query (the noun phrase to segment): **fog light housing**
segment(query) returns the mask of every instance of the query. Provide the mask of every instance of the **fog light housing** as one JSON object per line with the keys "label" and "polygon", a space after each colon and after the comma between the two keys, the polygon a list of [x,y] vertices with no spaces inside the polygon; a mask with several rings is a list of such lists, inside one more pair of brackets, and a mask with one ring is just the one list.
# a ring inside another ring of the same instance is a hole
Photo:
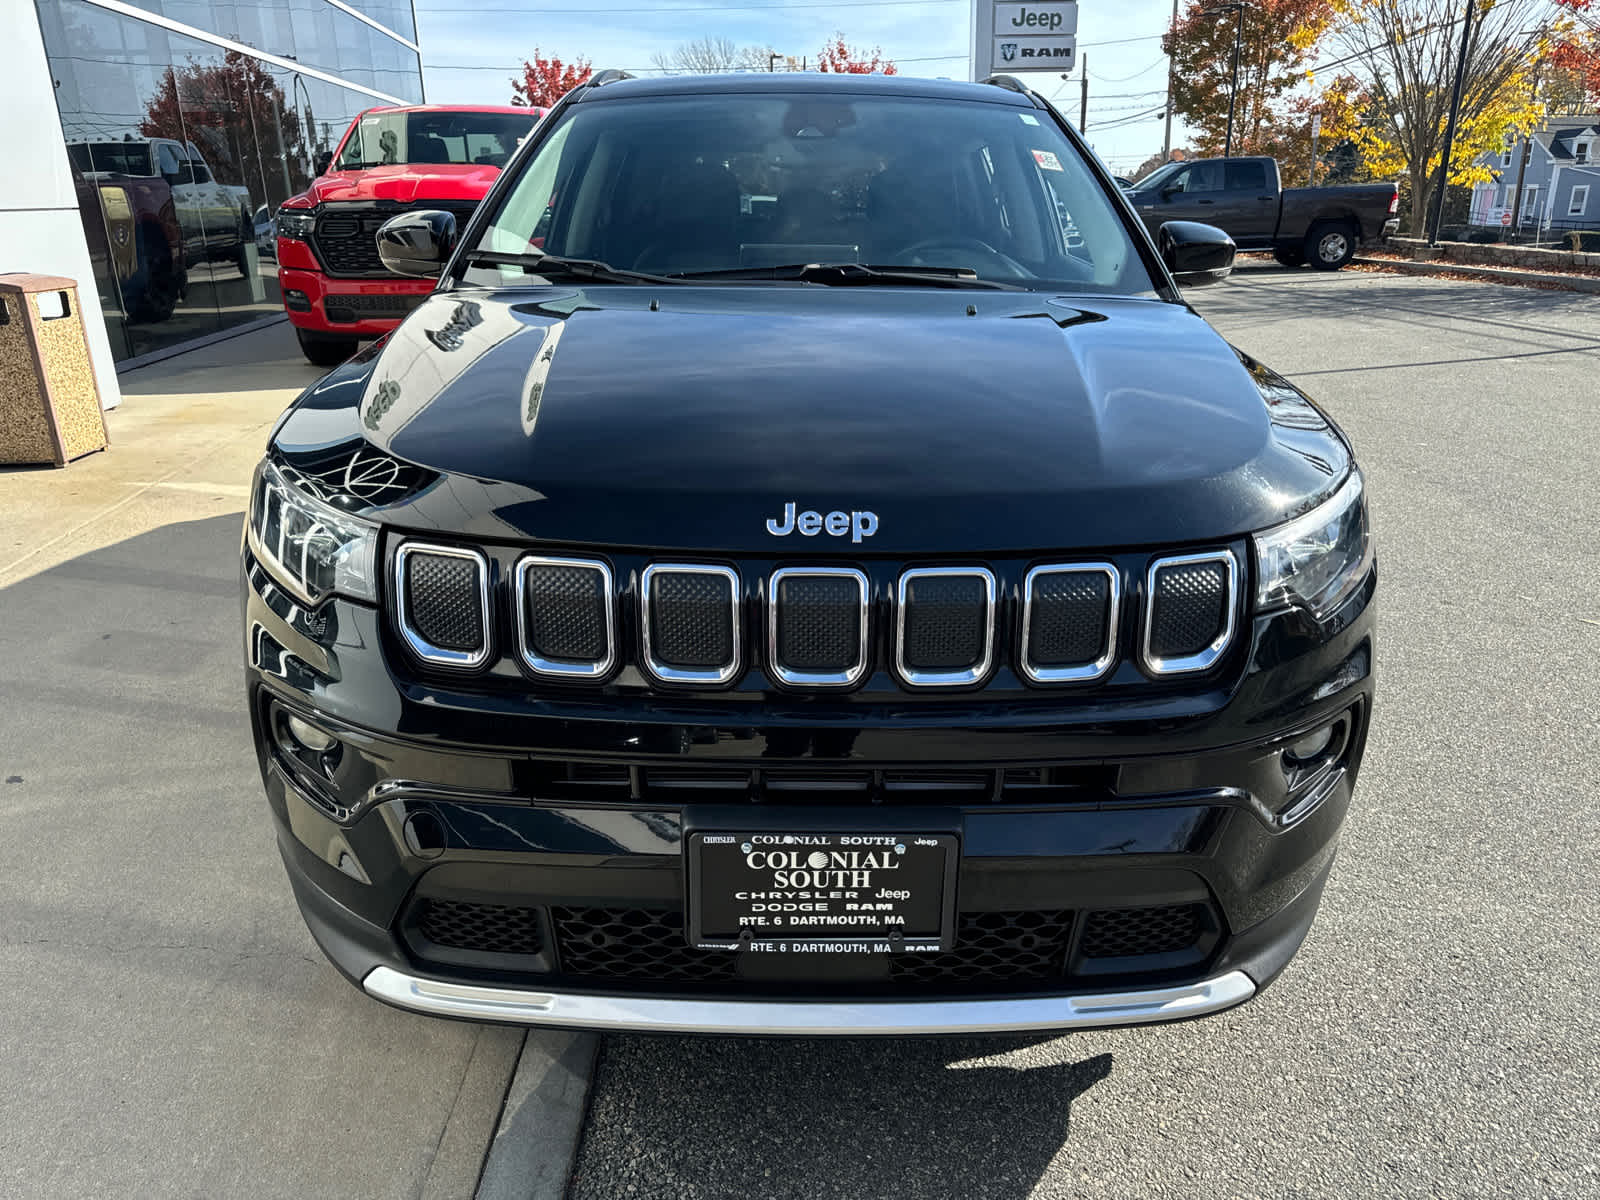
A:
{"label": "fog light housing", "polygon": [[1304,736],[1287,747],[1284,753],[1287,761],[1299,766],[1312,764],[1324,754],[1333,742],[1337,724],[1337,722],[1326,725]]}
{"label": "fog light housing", "polygon": [[284,292],[285,307],[290,311],[305,313],[312,311],[312,304],[307,294],[301,290],[289,289]]}
{"label": "fog light housing", "polygon": [[316,753],[325,753],[335,746],[337,740],[331,735],[296,716],[290,715],[286,718],[287,730],[292,738],[301,746]]}

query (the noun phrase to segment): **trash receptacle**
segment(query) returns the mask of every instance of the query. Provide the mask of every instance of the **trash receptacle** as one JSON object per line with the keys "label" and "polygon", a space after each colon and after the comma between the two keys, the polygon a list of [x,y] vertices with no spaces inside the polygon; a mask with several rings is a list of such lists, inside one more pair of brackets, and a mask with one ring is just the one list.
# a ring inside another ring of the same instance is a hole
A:
{"label": "trash receptacle", "polygon": [[20,273],[0,275],[0,464],[54,464],[59,466],[109,444],[98,388],[79,309],[76,282],[68,278]]}

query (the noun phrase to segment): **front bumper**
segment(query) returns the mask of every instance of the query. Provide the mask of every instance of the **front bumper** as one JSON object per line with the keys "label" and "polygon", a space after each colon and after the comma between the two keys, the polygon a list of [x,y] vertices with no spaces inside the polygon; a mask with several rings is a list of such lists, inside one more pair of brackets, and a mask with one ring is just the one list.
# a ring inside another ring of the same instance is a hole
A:
{"label": "front bumper", "polygon": [[496,1022],[606,1030],[620,1029],[666,1033],[737,1033],[743,1035],[836,1036],[978,1034],[1075,1029],[1176,1020],[1215,1013],[1246,1001],[1257,989],[1245,972],[1234,970],[1196,984],[1134,991],[1006,999],[831,1002],[764,1000],[706,1001],[643,996],[545,992],[524,989],[448,983],[378,966],[362,981],[365,992],[392,1005],[433,1015]]}
{"label": "front bumper", "polygon": [[287,316],[295,327],[323,334],[364,339],[376,338],[391,331],[433,291],[434,281],[399,278],[344,279],[327,276],[319,270],[289,264],[310,255],[304,244],[279,238],[280,265],[278,278]]}
{"label": "front bumper", "polygon": [[[845,737],[821,707],[787,700],[698,702],[478,694],[409,678],[384,649],[389,636],[377,611],[335,599],[314,615],[281,603],[247,555],[244,604],[251,720],[281,852],[307,925],[333,964],[372,997],[431,1015],[523,1024],[684,1032],[887,1034],[1007,1032],[1163,1021],[1205,1015],[1246,1001],[1287,965],[1313,921],[1355,783],[1371,710],[1375,575],[1321,625],[1299,612],[1255,618],[1247,657],[1236,677],[1149,699],[1097,704],[1059,694],[989,706],[970,700],[854,708]],[[755,821],[774,829],[826,829],[869,822],[902,832],[953,829],[961,839],[957,902],[967,944],[913,969],[893,954],[840,963],[819,955],[787,974],[730,954],[702,973],[683,939],[685,827],[726,828]],[[1004,774],[1046,762],[1067,784],[1032,803],[1002,791],[986,801],[915,807],[766,797],[746,806],[670,786],[675,773],[736,763],[758,774],[865,762],[895,769],[974,766]],[[1286,785],[1281,748],[1310,730],[1343,718],[1351,724],[1337,763],[1306,789]],[[1186,938],[1110,951],[1093,943],[1100,915],[1182,912]],[[338,768],[319,781],[283,749],[274,713],[300,715],[339,740]],[[547,768],[565,760],[635,779],[635,796],[600,789],[598,776],[561,781]],[[466,932],[428,924],[437,913],[465,914]]]}

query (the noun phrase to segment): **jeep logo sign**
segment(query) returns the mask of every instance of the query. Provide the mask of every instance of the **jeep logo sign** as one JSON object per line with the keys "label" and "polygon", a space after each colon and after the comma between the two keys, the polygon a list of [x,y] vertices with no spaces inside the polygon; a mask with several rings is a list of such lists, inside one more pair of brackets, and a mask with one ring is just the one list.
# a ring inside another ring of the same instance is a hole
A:
{"label": "jeep logo sign", "polygon": [[973,65],[974,77],[980,79],[995,71],[1018,73],[1036,71],[1058,73],[1072,69],[1076,58],[1077,0],[1036,0],[1032,3],[1018,3],[1013,0],[977,0],[977,59]]}
{"label": "jeep logo sign", "polygon": [[766,522],[767,533],[784,538],[797,530],[802,536],[811,537],[825,531],[829,536],[840,537],[849,533],[854,544],[875,534],[878,528],[878,516],[870,511],[832,511],[824,515],[812,509],[796,513],[797,505],[795,501],[786,502],[782,518],[769,518]]}

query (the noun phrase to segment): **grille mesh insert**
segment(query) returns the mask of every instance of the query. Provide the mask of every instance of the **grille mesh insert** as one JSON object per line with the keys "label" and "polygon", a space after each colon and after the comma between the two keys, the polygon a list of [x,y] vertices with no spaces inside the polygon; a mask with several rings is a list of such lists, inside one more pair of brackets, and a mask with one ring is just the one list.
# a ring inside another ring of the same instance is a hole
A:
{"label": "grille mesh insert", "polygon": [[935,955],[898,955],[891,960],[891,978],[900,981],[934,984],[963,983],[991,980],[1048,980],[1064,975],[1066,950],[1072,922],[1071,911],[962,912],[958,917],[955,949]]}
{"label": "grille mesh insert", "polygon": [[608,650],[608,633],[606,622],[605,577],[599,570],[587,567],[534,564],[526,567],[524,575],[527,630],[531,649],[542,659],[569,662],[598,662],[606,657]]}
{"label": "grille mesh insert", "polygon": [[537,955],[543,951],[544,942],[537,908],[429,899],[420,902],[416,926],[429,941],[443,947],[499,954]]}
{"label": "grille mesh insert", "polygon": [[414,631],[430,645],[446,650],[471,653],[479,650],[485,644],[480,593],[479,563],[469,558],[418,551],[407,556],[405,566],[407,618]]}
{"label": "grille mesh insert", "polygon": [[686,944],[681,912],[622,909],[555,907],[551,910],[564,974],[647,980],[692,980],[698,982],[733,978],[735,971],[736,953],[725,951],[696,951]]}
{"label": "grille mesh insert", "polygon": [[983,659],[986,639],[986,582],[980,578],[971,576],[915,577],[905,583],[903,656],[906,666],[918,670],[959,670],[976,666]]}
{"label": "grille mesh insert", "polygon": [[667,666],[692,670],[713,670],[728,666],[734,659],[732,588],[730,580],[722,575],[668,570],[651,576],[650,612],[652,649],[656,659]]}
{"label": "grille mesh insert", "polygon": [[777,590],[777,655],[779,664],[792,670],[816,672],[844,672],[854,667],[861,659],[860,628],[860,590],[855,578],[820,576],[781,578]]}
{"label": "grille mesh insert", "polygon": [[1153,592],[1149,642],[1150,654],[1160,658],[1186,657],[1202,652],[1222,633],[1227,624],[1228,572],[1223,563],[1214,561],[1163,566],[1156,573]]}
{"label": "grille mesh insert", "polygon": [[1028,648],[1029,660],[1038,666],[1057,667],[1092,663],[1104,653],[1109,616],[1110,579],[1100,571],[1042,573],[1033,579]]}
{"label": "grille mesh insert", "polygon": [[1159,954],[1188,949],[1195,945],[1202,932],[1200,906],[1192,904],[1095,911],[1087,915],[1079,952],[1086,958],[1105,958]]}

